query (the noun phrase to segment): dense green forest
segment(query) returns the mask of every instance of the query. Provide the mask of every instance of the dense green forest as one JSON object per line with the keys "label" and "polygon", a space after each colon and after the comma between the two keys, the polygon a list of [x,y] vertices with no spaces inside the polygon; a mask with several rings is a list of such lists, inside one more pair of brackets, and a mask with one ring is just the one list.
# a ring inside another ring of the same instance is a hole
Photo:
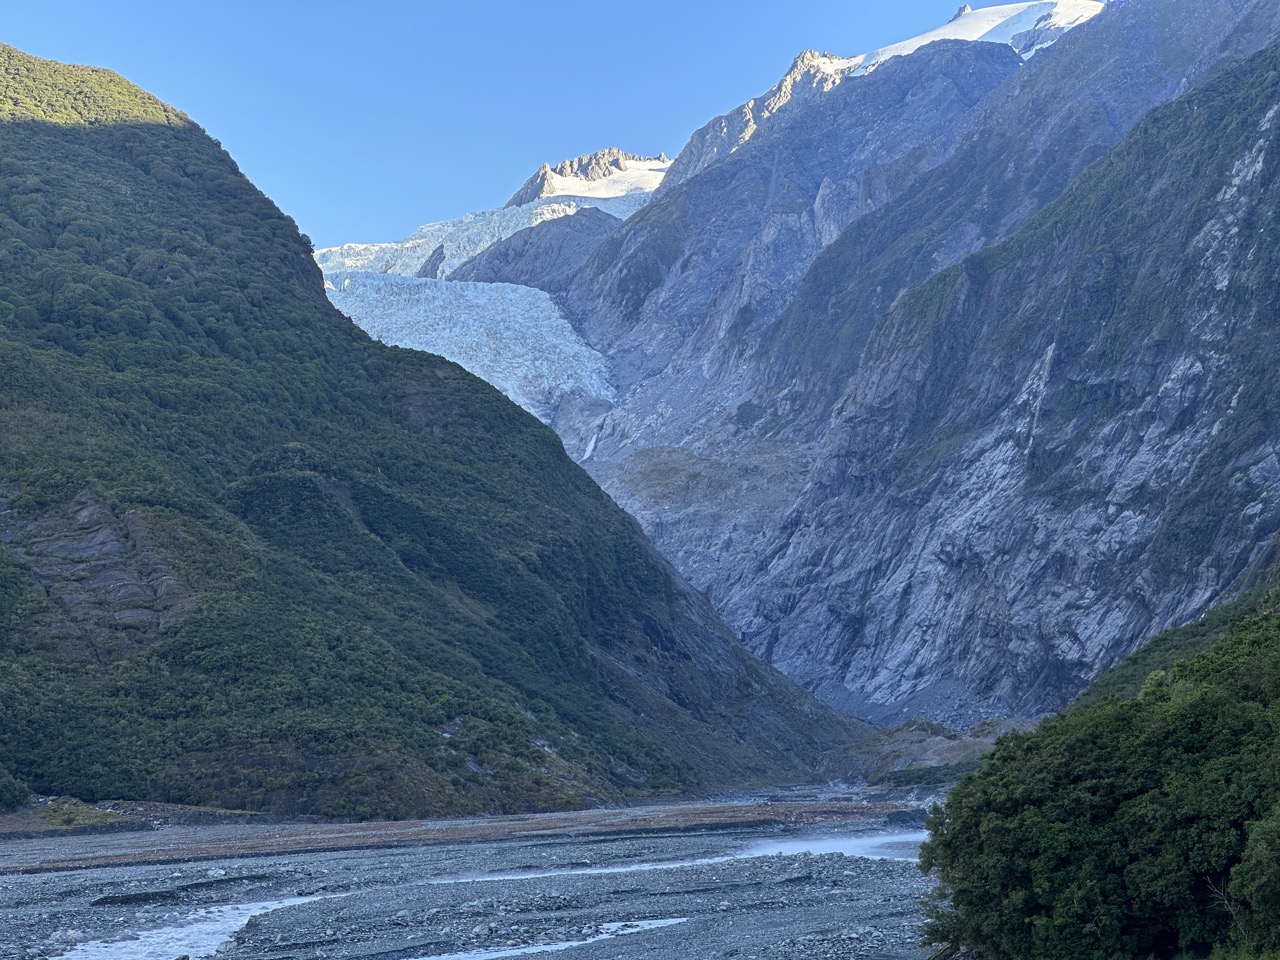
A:
{"label": "dense green forest", "polygon": [[[0,559],[0,804],[23,794],[14,777],[42,793],[134,797],[353,817],[555,807],[687,788],[695,783],[796,776],[817,748],[778,714],[781,679],[739,654],[704,602],[681,585],[634,525],[568,458],[552,432],[450,362],[376,344],[328,305],[308,241],[195,123],[107,71],[54,64],[0,48]],[[773,740],[753,740],[743,725],[750,698]]]}
{"label": "dense green forest", "polygon": [[1210,650],[1151,674],[1134,700],[1115,700],[1047,720],[1035,732],[1006,735],[978,773],[963,779],[932,818],[921,867],[937,872],[940,884],[928,936],[935,942],[969,944],[989,958],[1068,958],[1205,956],[1217,945],[1260,951],[1280,949],[1280,618],[1272,592],[1264,613],[1242,619]]}

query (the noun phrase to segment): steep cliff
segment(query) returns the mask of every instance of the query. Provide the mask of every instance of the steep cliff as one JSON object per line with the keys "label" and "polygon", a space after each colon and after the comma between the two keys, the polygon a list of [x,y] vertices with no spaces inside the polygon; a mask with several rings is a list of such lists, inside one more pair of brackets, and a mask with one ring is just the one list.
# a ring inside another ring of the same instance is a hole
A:
{"label": "steep cliff", "polygon": [[1028,715],[1065,704],[1095,673],[1162,628],[1182,622],[1255,582],[1280,525],[1280,406],[1272,375],[1280,358],[1275,286],[1280,260],[1270,235],[1280,218],[1280,48],[1273,47],[1200,90],[1152,113],[1118,146],[1007,242],[975,255],[900,298],[875,328],[832,418],[824,452],[784,531],[740,589],[761,598],[748,625],[748,643],[825,695],[866,716],[920,715],[962,722],[983,714]]}
{"label": "steep cliff", "polygon": [[770,360],[757,346],[761,335],[793,299],[810,263],[848,224],[890,200],[921,171],[942,161],[960,138],[983,98],[1017,70],[1022,59],[1006,45],[952,41],[937,42],[793,104],[786,121],[764,126],[741,148],[653,201],[605,239],[575,278],[564,301],[587,344],[608,357],[618,397],[612,409],[582,404],[563,406],[550,421],[573,454],[646,529],[669,557],[718,603],[752,556],[756,544],[803,488],[811,452],[807,438],[780,437],[775,429],[777,398],[758,396],[751,385]]}
{"label": "steep cliff", "polygon": [[947,23],[908,40],[848,58],[810,50],[801,54],[780,81],[766,93],[711,121],[695,133],[674,162],[658,192],[659,197],[700,173],[709,166],[735,152],[764,130],[776,136],[790,121],[803,114],[807,106],[843,82],[870,74],[891,60],[912,55],[932,43],[943,41],[985,42],[1003,45],[1026,58],[1056,41],[1068,31],[1092,19],[1104,9],[1096,0],[1036,0],[1028,3],[1002,4],[974,10],[966,3]]}
{"label": "steep cliff", "polygon": [[[607,239],[570,289],[585,338],[611,359],[620,391],[616,407],[601,418],[567,410],[552,423],[592,473],[762,654],[836,703],[890,719],[912,711],[961,722],[989,713],[1033,714],[1059,703],[1114,654],[1108,643],[1127,649],[1161,625],[1197,612],[1226,589],[1227,577],[1188,590],[1169,579],[1153,591],[1152,622],[1139,631],[1134,613],[1080,624],[1080,658],[1066,665],[1033,633],[1006,626],[1004,642],[1022,646],[1014,674],[1043,659],[1039,676],[1010,679],[1006,692],[943,683],[917,702],[904,699],[930,669],[949,677],[971,634],[971,622],[952,618],[950,594],[916,595],[916,631],[931,623],[928,653],[907,653],[922,641],[892,625],[897,610],[874,600],[869,583],[887,575],[871,558],[877,549],[895,557],[905,525],[942,535],[953,517],[939,513],[920,520],[910,499],[897,503],[903,515],[874,533],[854,524],[877,545],[854,549],[845,530],[854,520],[826,502],[853,496],[850,487],[832,483],[829,470],[857,429],[831,414],[841,397],[873,379],[886,397],[902,386],[861,352],[904,292],[960,259],[1013,233],[1117,142],[1150,108],[1189,88],[1225,62],[1259,48],[1280,32],[1275,0],[1212,4],[1134,0],[1091,19],[1013,71],[962,117],[954,151],[897,179],[878,201],[858,210],[840,236],[795,266],[770,307],[768,275],[789,257],[785,243],[770,258],[741,258],[751,282],[717,284],[712,272],[756,240],[715,234],[715,197],[735,197],[733,217],[761,203],[724,185],[770,141],[766,125],[741,147],[685,182],[662,189],[653,204]],[[964,45],[936,43],[826,91],[824,98],[927,65],[930,56],[965,57]],[[886,634],[874,672],[856,670],[872,618]],[[919,676],[895,686],[907,661],[883,659],[898,641]],[[723,238],[700,258],[683,246],[687,235]],[[822,96],[794,104],[785,128],[794,131]],[[1046,574],[1044,590],[1072,590],[1077,571],[1063,567],[1061,585]],[[940,431],[932,436],[939,456],[967,439]],[[730,318],[718,309],[740,293],[754,301]],[[890,441],[878,436],[865,448],[897,463]],[[1016,603],[1028,618],[1037,599],[1028,593]],[[976,507],[975,516],[996,525],[1001,515]],[[1029,272],[1024,286],[1038,290],[1044,278]],[[1100,251],[1084,245],[1072,255],[1088,259]],[[1133,576],[1145,584],[1146,567],[1137,561]],[[683,295],[699,276],[703,292]],[[952,482],[938,460],[937,482]],[[821,152],[813,163],[834,163]]]}
{"label": "steep cliff", "polygon": [[858,361],[858,354],[878,318],[902,292],[975,251],[1003,239],[1054,198],[1088,166],[1119,141],[1149,109],[1185,91],[1228,60],[1256,52],[1280,31],[1280,5],[1273,0],[1205,4],[1195,0],[1130,0],[1067,35],[1032,60],[984,104],[983,116],[948,160],[920,178],[891,203],[851,226],[812,266],[784,318],[763,336],[762,392],[785,395],[787,410],[825,415]]}

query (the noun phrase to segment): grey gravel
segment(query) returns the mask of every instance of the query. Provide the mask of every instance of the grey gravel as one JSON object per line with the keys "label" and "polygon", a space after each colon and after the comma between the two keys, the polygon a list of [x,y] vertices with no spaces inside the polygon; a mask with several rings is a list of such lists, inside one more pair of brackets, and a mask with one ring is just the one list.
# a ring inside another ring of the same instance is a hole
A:
{"label": "grey gravel", "polygon": [[[134,865],[5,876],[0,881],[0,958],[22,960],[58,956],[75,945],[176,924],[204,907],[321,896],[254,917],[217,950],[217,960],[308,960],[312,958],[404,960],[482,951],[518,951],[535,946],[580,943],[556,953],[527,954],[589,960],[717,958],[870,958],[916,960],[928,954],[917,945],[922,917],[918,901],[931,885],[913,862],[866,859],[831,853],[783,855],[716,861],[762,841],[794,838],[800,833],[769,827],[583,836],[567,834],[357,850],[230,858],[154,866]],[[616,925],[643,921],[684,921],[617,935]],[[865,823],[823,829],[824,836],[867,831]],[[125,941],[116,957],[136,957]],[[75,837],[46,842],[76,845]],[[114,840],[94,837],[95,848]],[[157,960],[176,960],[177,951]]]}

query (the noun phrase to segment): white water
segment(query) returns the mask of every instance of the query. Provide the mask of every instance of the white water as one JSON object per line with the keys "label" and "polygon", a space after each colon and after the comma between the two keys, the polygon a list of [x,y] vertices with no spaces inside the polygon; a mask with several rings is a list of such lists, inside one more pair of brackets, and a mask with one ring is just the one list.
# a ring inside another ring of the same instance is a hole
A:
{"label": "white water", "polygon": [[578,875],[599,875],[649,871],[722,864],[738,860],[781,855],[811,854],[816,855],[838,853],[846,856],[873,859],[912,861],[918,859],[919,845],[928,837],[925,831],[851,836],[807,837],[756,844],[728,855],[714,857],[664,862],[646,862],[595,867],[591,866],[571,867],[539,871],[534,870],[448,876],[434,878],[425,882],[432,884],[470,883],[500,880],[522,880]]}
{"label": "white water", "polygon": [[507,948],[475,951],[446,955],[417,958],[415,960],[496,960],[507,957],[562,951],[573,947],[645,931],[674,925],[686,922],[687,918],[666,919],[600,924],[601,934],[583,940],[559,942]]}
{"label": "white water", "polygon": [[58,956],[60,960],[169,960],[187,953],[193,960],[213,956],[218,948],[253,917],[285,907],[324,898],[320,897],[297,897],[275,901],[212,907],[200,910],[175,926],[127,934],[127,939],[114,939],[86,942]]}
{"label": "white water", "polygon": [[929,835],[924,831],[856,836],[841,836],[824,838],[812,837],[766,843],[747,848],[740,856],[751,857],[808,853],[815,855],[837,853],[847,856],[874,859],[913,861],[919,859],[919,846]]}

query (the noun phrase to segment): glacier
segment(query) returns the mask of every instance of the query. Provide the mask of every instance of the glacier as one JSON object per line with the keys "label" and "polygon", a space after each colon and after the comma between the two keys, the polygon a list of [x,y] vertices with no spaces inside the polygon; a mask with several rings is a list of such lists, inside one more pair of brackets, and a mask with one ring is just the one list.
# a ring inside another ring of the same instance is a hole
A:
{"label": "glacier", "polygon": [[613,401],[606,359],[583,342],[548,294],[533,288],[514,285],[443,281],[365,272],[327,274],[325,285],[330,301],[369,334],[383,343],[441,354],[491,383],[516,403],[546,422],[565,396]]}

